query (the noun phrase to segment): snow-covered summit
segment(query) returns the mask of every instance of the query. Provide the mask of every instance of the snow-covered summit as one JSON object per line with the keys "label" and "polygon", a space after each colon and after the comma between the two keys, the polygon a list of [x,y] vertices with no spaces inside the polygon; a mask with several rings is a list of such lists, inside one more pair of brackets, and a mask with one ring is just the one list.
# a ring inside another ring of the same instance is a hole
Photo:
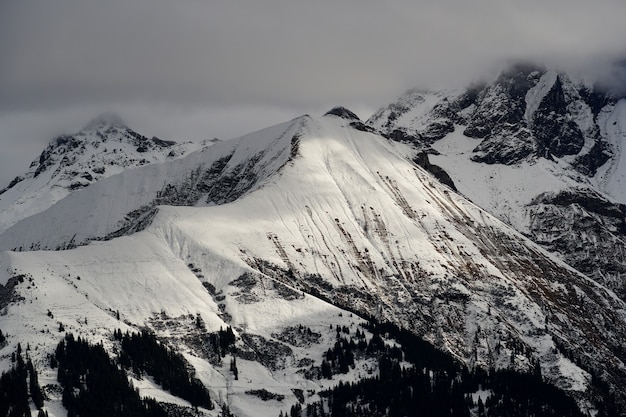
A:
{"label": "snow-covered summit", "polygon": [[117,115],[107,114],[97,117],[76,133],[58,136],[51,141],[36,160],[32,162],[27,172],[17,177],[6,187],[0,191],[0,231],[4,231],[13,224],[22,219],[42,211],[72,192],[86,187],[102,179],[131,168],[178,158],[207,144],[190,142],[180,143],[153,138],[148,138],[127,127]]}
{"label": "snow-covered summit", "polygon": [[178,205],[211,205],[227,203],[259,187],[278,172],[282,166],[297,154],[299,138],[311,119],[308,115],[239,138],[221,142],[191,153],[184,157],[170,160],[160,164],[149,164],[105,178],[78,193],[67,196],[40,213],[23,219],[0,235],[0,247],[4,249],[49,249],[60,248],[94,239],[102,239],[135,230],[144,219],[149,219],[154,213],[157,205],[163,204]]}

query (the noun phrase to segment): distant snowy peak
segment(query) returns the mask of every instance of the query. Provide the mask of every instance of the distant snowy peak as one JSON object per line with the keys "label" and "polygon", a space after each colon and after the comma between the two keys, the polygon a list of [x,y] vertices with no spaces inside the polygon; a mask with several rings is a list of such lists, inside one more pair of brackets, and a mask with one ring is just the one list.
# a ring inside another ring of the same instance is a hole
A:
{"label": "distant snowy peak", "polygon": [[[236,139],[228,140],[189,154],[182,158],[169,160],[161,164],[148,164],[101,180],[78,193],[66,194],[55,205],[50,205],[31,217],[21,219],[0,233],[0,248],[5,249],[19,248],[23,250],[65,248],[86,243],[92,240],[104,240],[138,231],[149,225],[159,205],[186,206],[212,206],[231,202],[261,187],[273,178],[284,166],[298,155],[300,139],[316,129],[313,119],[307,115],[288,122],[270,127]],[[118,136],[100,146],[120,146]],[[54,218],[56,222],[50,223],[48,218]]]}
{"label": "distant snowy peak", "polygon": [[188,144],[180,145],[173,141],[162,140],[155,137],[149,139],[124,125],[119,118],[109,115],[105,115],[93,120],[77,133],[72,135],[63,135],[52,140],[37,160],[31,162],[31,171],[34,167],[33,175],[36,177],[51,167],[55,167],[56,171],[52,176],[62,173],[63,169],[75,165],[80,168],[92,171],[92,176],[102,175],[106,170],[106,166],[118,166],[124,168],[143,165],[147,163],[162,161],[169,157],[174,157],[185,153]]}
{"label": "distant snowy peak", "polygon": [[175,159],[208,145],[208,142],[195,143],[191,142],[179,143],[154,137],[148,138],[127,127],[117,115],[105,114],[94,119],[76,133],[55,137],[32,163],[26,173],[17,177],[6,187],[0,190],[0,232],[23,218],[42,211],[73,191],[84,188],[102,179],[131,168],[135,168],[143,165]]}
{"label": "distant snowy peak", "polygon": [[541,157],[548,158],[562,158],[582,174],[592,176],[611,156],[609,143],[599,134],[600,130],[596,120],[601,108],[615,104],[607,94],[569,76],[531,65],[520,64],[509,67],[490,83],[474,85],[464,91],[428,93],[412,90],[406,93],[395,102],[380,110],[368,120],[368,124],[394,139],[418,144],[424,146],[441,139],[453,131],[456,124],[461,127],[465,136],[479,140],[473,150],[473,161],[491,164],[512,164]]}
{"label": "distant snowy peak", "polygon": [[379,110],[367,120],[367,124],[394,140],[416,144],[426,145],[440,139],[454,129],[454,113],[449,107],[458,101],[462,102],[460,93],[456,91],[427,92],[422,90],[413,89],[406,92],[395,102]]}

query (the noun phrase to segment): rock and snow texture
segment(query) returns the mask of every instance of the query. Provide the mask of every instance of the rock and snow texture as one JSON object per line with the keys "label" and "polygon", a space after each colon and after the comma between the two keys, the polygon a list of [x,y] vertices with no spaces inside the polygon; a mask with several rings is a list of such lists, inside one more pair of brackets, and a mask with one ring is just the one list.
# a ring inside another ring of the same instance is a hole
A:
{"label": "rock and snow texture", "polygon": [[57,249],[71,247],[93,240],[106,239],[136,230],[149,222],[159,204],[180,205],[213,205],[233,201],[243,194],[261,185],[265,179],[277,171],[279,167],[286,163],[297,146],[297,135],[301,120],[296,120],[265,129],[255,134],[213,145],[167,163],[146,165],[102,180],[79,192],[71,194],[46,210],[19,222],[0,235],[0,249],[7,250]]}
{"label": "rock and snow texture", "polygon": [[[225,404],[238,416],[275,416],[276,409],[287,409],[298,401],[295,391],[306,393],[308,402],[318,400],[317,392],[335,385],[338,381],[307,379],[301,375],[315,363],[318,367],[324,354],[336,341],[335,326],[347,326],[354,333],[363,320],[311,296],[306,296],[266,277],[200,254],[201,247],[190,248],[202,263],[192,264],[189,259],[180,259],[168,242],[150,233],[140,233],[134,236],[120,238],[113,242],[97,243],[69,251],[39,252],[37,264],[31,264],[33,253],[10,253],[2,255],[2,267],[11,265],[12,271],[1,274],[1,282],[6,285],[8,276],[20,276],[23,282],[16,285],[14,293],[17,301],[3,307],[7,312],[2,319],[2,329],[10,344],[3,349],[0,364],[3,370],[10,366],[10,352],[15,350],[17,342],[29,347],[29,354],[38,370],[40,385],[50,387],[45,405],[51,416],[66,416],[61,403],[61,391],[53,388],[58,385],[56,370],[49,367],[49,357],[66,331],[112,350],[114,344],[112,333],[117,328],[124,332],[150,329],[162,341],[182,352],[195,370],[195,374],[209,390],[216,407],[213,411],[201,409],[202,415],[220,416],[220,405]],[[236,380],[229,368],[231,353],[223,358],[207,355],[204,347],[210,334],[232,325],[239,339],[237,361],[240,376]],[[147,376],[133,382],[141,395],[190,408],[191,404],[170,394]],[[349,382],[376,366],[374,358],[357,360],[355,368],[340,378]],[[222,280],[211,280],[215,285],[209,292],[199,277],[201,269],[222,270]],[[248,392],[264,389],[285,399],[264,401]],[[299,325],[311,330],[310,337],[297,339]]]}
{"label": "rock and snow texture", "polygon": [[[592,370],[614,388],[626,384],[626,370],[620,351],[626,340],[626,306],[614,294],[558,260],[445,186],[412,162],[414,148],[350,127],[350,120],[332,114],[318,119],[307,116],[196,152],[178,160],[127,171],[68,196],[49,209],[19,223],[0,236],[3,245],[37,246],[64,247],[94,239],[113,238],[62,251],[5,252],[0,260],[0,283],[13,291],[13,302],[4,304],[3,332],[10,334],[9,342],[28,341],[38,364],[45,368],[46,356],[58,341],[58,321],[68,330],[109,344],[112,330],[147,327],[181,347],[214,397],[228,403],[238,415],[275,415],[277,404],[260,404],[245,394],[246,387],[267,387],[294,400],[294,388],[317,395],[324,382],[302,378],[303,365],[319,360],[326,346],[292,346],[279,336],[294,326],[305,324],[327,339],[329,323],[354,326],[358,321],[327,302],[402,325],[468,364],[529,370],[538,359],[546,377],[585,403]],[[222,365],[210,364],[184,336],[199,313],[211,332],[230,324],[249,346],[276,346],[280,361],[259,362],[242,360],[241,380],[235,382]],[[89,215],[107,201],[116,201],[115,205]],[[12,286],[19,275],[25,282]],[[79,218],[82,228],[72,223]]]}
{"label": "rock and snow texture", "polygon": [[207,145],[207,143],[180,143],[145,137],[127,127],[117,115],[105,114],[93,120],[77,133],[70,135],[63,135],[53,139],[38,158],[32,162],[28,171],[24,174],[17,177],[0,192],[0,232],[4,231],[20,220],[43,211],[72,192],[86,187],[100,180],[134,167],[175,159]]}
{"label": "rock and snow texture", "polygon": [[[616,99],[566,75],[530,66],[513,66],[500,74],[493,82],[475,86],[461,92],[416,94],[413,90],[373,115],[368,123],[390,138],[409,142],[428,153],[432,162],[446,170],[460,193],[560,257],[577,269],[616,290],[626,300],[626,282],[622,277],[626,272],[626,188],[621,186],[626,179],[626,165],[622,164],[626,101]],[[434,139],[423,134],[432,124],[453,126],[444,134]],[[398,116],[397,108],[410,117]]]}

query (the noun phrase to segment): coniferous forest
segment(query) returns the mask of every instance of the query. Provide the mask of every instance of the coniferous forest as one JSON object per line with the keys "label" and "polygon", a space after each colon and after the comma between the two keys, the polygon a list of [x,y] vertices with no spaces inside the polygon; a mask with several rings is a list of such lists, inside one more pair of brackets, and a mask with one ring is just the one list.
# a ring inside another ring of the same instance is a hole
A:
{"label": "coniferous forest", "polygon": [[162,344],[158,342],[154,334],[147,332],[128,334],[122,334],[120,329],[114,333],[116,338],[121,341],[122,351],[119,357],[119,361],[123,368],[131,371],[140,378],[144,373],[152,376],[155,382],[173,394],[188,401],[193,405],[212,409],[213,405],[210,398],[209,392],[199,380],[194,378],[183,356]]}
{"label": "coniferous forest", "polygon": [[108,355],[102,345],[92,345],[80,338],[76,339],[69,333],[58,345],[55,352],[55,359],[58,364],[58,381],[63,387],[63,404],[68,411],[68,417],[82,416],[99,417],[111,417],[115,416],[126,417],[143,416],[166,417],[167,414],[160,404],[152,399],[141,399],[137,390],[132,387],[124,371],[118,367]]}
{"label": "coniferous forest", "polygon": [[[321,400],[304,405],[302,397],[287,413],[280,412],[280,416],[301,417],[413,416],[454,417],[493,417],[497,416],[526,417],[550,416],[577,417],[584,416],[573,399],[543,379],[538,363],[529,373],[500,370],[469,369],[422,339],[392,324],[370,321],[362,325],[373,335],[369,337],[358,328],[353,334],[348,327],[336,327],[336,343],[323,354],[318,378],[331,379],[354,368],[356,358],[365,356],[378,358],[378,374],[353,382],[340,382],[333,388],[320,393]],[[121,349],[114,361],[101,344],[93,345],[68,333],[60,342],[50,360],[50,365],[58,370],[58,380],[63,389],[62,400],[69,417],[80,416],[168,416],[168,411],[154,399],[141,398],[127,376],[132,373],[136,378],[150,377],[165,389],[196,406],[214,409],[208,391],[194,376],[192,369],[181,355],[159,342],[154,334],[148,332],[124,333],[117,329],[113,334]],[[45,417],[44,404],[45,396],[39,385],[36,369],[19,344],[12,356],[13,367],[0,377],[0,416],[18,417],[31,416],[31,403],[39,410],[39,416]],[[215,345],[224,351],[234,343],[234,334],[228,330],[219,332],[224,346]],[[598,404],[598,417],[611,417],[616,414],[611,403]],[[226,407],[222,412],[232,415]]]}
{"label": "coniferous forest", "polygon": [[[349,340],[338,329],[335,347],[327,351],[322,363],[322,378],[331,378],[334,373],[342,373],[354,355],[368,354],[378,356],[379,374],[356,382],[342,383],[320,394],[322,398],[319,402],[305,405],[295,404],[282,416],[330,417],[385,416],[430,416],[434,417],[471,416],[483,417],[498,416],[522,417],[539,416],[583,416],[575,401],[557,388],[543,380],[538,365],[532,372],[522,373],[505,370],[469,370],[449,356],[407,331],[389,323],[380,324],[373,321],[366,325],[374,336],[365,344],[363,334],[358,331],[355,337]],[[609,405],[603,404],[598,415],[609,416],[614,415]],[[395,339],[399,346],[391,347],[385,344],[381,335]]]}
{"label": "coniferous forest", "polygon": [[37,374],[30,359],[24,360],[22,349],[19,343],[16,352],[12,353],[11,358],[13,365],[9,371],[3,372],[0,378],[0,416],[16,417],[31,416],[29,401],[29,397],[40,411],[45,415],[41,408],[44,400],[42,392],[38,382]]}

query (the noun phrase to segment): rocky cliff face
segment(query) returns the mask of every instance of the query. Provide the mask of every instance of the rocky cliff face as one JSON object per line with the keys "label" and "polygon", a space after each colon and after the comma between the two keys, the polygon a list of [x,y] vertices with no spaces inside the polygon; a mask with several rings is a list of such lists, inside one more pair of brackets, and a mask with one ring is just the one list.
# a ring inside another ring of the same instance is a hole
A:
{"label": "rocky cliff face", "polygon": [[574,156],[573,164],[580,172],[591,176],[611,156],[607,140],[600,135],[600,130],[596,121],[599,110],[599,103],[610,104],[611,99],[583,84],[577,83],[566,75],[544,70],[538,67],[529,65],[516,65],[503,72],[490,84],[473,86],[462,92],[419,93],[411,91],[394,103],[380,110],[369,119],[368,123],[391,137],[396,132],[404,132],[417,143],[431,143],[442,138],[453,131],[455,125],[462,126],[464,136],[481,140],[474,149],[473,161],[495,164],[514,164],[526,159]]}
{"label": "rocky cliff face", "polygon": [[[410,92],[372,116],[368,123],[393,139],[407,141],[420,149],[430,150],[432,161],[447,171],[460,192],[583,272],[616,290],[624,297],[623,261],[624,243],[624,193],[619,186],[625,173],[622,163],[622,102],[608,92],[563,74],[530,65],[516,65],[504,71],[491,82],[462,91],[418,94]],[[449,126],[435,136],[428,134],[437,126]]]}
{"label": "rocky cliff face", "polygon": [[541,193],[526,208],[529,221],[529,236],[538,243],[555,253],[561,254],[564,260],[580,271],[614,289],[622,299],[626,299],[626,283],[623,278],[626,272],[625,252],[626,244],[626,206],[612,202],[591,189],[570,189],[555,193]]}

